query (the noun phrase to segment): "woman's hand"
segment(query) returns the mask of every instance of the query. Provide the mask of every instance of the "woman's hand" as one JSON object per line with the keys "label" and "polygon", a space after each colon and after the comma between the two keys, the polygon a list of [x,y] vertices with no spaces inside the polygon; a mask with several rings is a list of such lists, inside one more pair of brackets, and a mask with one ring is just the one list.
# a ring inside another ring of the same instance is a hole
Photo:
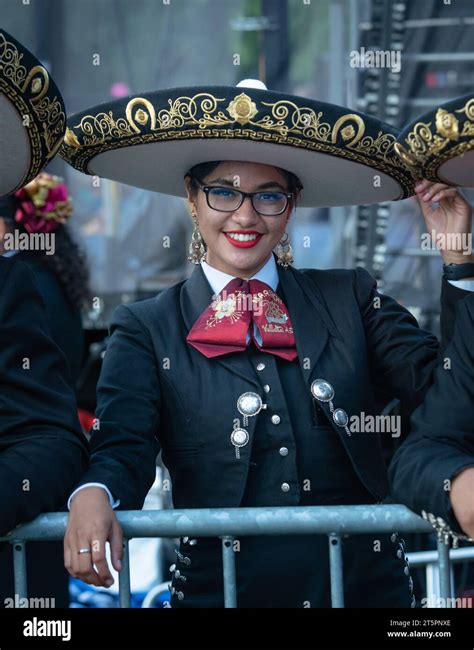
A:
{"label": "woman's hand", "polygon": [[[444,264],[474,262],[474,257],[472,249],[472,208],[457,188],[439,183],[424,180],[415,185],[416,197],[421,208],[429,234],[434,234],[436,244],[443,242],[440,246]],[[432,205],[433,201],[440,204],[435,210]]]}
{"label": "woman's hand", "polygon": [[[72,500],[67,528],[64,539],[64,565],[71,575],[95,586],[110,587],[114,581],[110,572],[105,553],[107,540],[110,544],[112,564],[117,571],[121,570],[121,561],[123,554],[122,537],[122,531],[108,498],[106,491],[99,487],[87,487],[77,493]],[[78,550],[88,548],[92,552],[79,554]]]}
{"label": "woman's hand", "polygon": [[457,475],[452,482],[451,486],[450,497],[453,510],[456,518],[460,526],[469,537],[474,539],[474,466],[464,470]]}

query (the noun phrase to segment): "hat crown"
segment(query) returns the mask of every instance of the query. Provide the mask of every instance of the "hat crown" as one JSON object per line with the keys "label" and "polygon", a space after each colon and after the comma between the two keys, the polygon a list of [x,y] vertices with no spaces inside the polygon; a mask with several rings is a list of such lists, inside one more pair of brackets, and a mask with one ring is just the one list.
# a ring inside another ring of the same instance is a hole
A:
{"label": "hat crown", "polygon": [[252,88],[257,89],[268,90],[267,85],[266,87],[265,83],[260,80],[256,79],[249,78],[241,81],[235,86],[237,87],[241,87]]}

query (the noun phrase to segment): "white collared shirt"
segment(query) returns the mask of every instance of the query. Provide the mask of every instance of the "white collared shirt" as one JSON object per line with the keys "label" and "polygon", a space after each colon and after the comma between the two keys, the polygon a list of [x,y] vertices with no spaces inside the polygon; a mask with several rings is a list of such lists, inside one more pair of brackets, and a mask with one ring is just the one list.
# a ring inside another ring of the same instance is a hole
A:
{"label": "white collared shirt", "polygon": [[[236,277],[210,266],[207,262],[201,260],[201,265],[204,273],[215,295],[219,294],[230,281]],[[278,285],[279,279],[278,272],[273,254],[270,257],[262,268],[249,279],[256,279],[267,284],[275,291]]]}

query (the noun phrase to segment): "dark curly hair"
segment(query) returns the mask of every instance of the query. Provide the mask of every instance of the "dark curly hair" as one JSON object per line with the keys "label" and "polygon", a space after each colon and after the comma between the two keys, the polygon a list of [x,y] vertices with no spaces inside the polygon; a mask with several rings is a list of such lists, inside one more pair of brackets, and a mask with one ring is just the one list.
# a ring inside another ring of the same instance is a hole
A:
{"label": "dark curly hair", "polygon": [[51,269],[63,287],[67,299],[76,310],[81,311],[91,299],[91,292],[89,286],[89,272],[86,255],[82,249],[71,236],[67,226],[61,225],[55,232],[55,251],[53,255],[47,255],[41,252],[34,252],[35,258],[44,263],[47,267]]}
{"label": "dark curly hair", "polygon": [[[91,299],[91,292],[89,288],[89,273],[86,256],[82,249],[73,239],[67,226],[62,224],[54,231],[55,251],[53,255],[47,255],[42,251],[28,251],[31,259],[42,263],[52,271],[62,286],[67,300],[76,310],[81,311]],[[13,229],[23,233],[27,232],[21,223],[17,223],[14,218],[18,202],[14,196],[0,198],[0,215]]]}

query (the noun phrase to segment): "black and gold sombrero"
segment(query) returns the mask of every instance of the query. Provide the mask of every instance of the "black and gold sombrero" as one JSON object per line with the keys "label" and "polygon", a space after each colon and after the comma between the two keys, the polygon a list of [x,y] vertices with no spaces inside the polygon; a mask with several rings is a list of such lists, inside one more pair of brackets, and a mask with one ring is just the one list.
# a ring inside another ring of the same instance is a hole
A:
{"label": "black and gold sombrero", "polygon": [[149,190],[185,197],[183,176],[193,165],[214,160],[232,160],[258,162],[283,168],[296,174],[304,186],[298,203],[302,206],[335,206],[373,203],[404,198],[413,194],[413,178],[393,149],[399,132],[389,125],[349,109],[311,99],[267,90],[262,81],[246,80],[236,86],[179,87],[151,92],[106,103],[70,116],[64,143],[59,153],[67,162],[80,171]]}
{"label": "black and gold sombrero", "polygon": [[395,147],[401,158],[412,170],[415,175],[436,182],[465,187],[474,187],[474,93],[455,99],[426,113],[402,130],[399,140]]}
{"label": "black and gold sombrero", "polygon": [[66,127],[66,113],[63,100],[56,85],[47,71],[35,57],[28,50],[5,31],[0,28],[0,197],[12,193],[36,177],[54,156],[62,142]]}

